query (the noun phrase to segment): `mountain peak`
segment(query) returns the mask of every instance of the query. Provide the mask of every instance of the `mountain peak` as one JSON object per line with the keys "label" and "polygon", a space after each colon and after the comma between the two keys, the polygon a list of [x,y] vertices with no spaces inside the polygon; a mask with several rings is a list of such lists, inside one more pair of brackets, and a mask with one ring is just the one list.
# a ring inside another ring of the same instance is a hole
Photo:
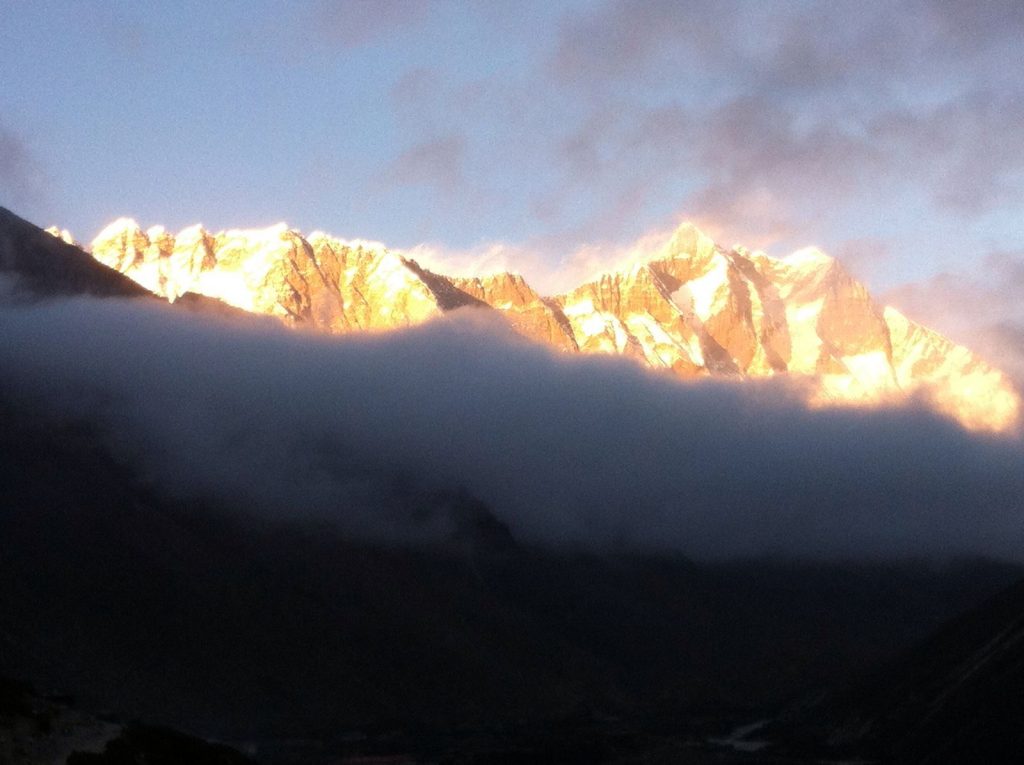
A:
{"label": "mountain peak", "polygon": [[685,221],[677,227],[664,247],[662,253],[662,257],[674,258],[679,257],[689,257],[705,258],[709,257],[717,246],[713,239],[707,235],[693,223]]}
{"label": "mountain peak", "polygon": [[782,263],[794,269],[807,270],[817,270],[829,268],[835,265],[837,261],[833,257],[816,247],[810,246],[799,249],[781,259]]}
{"label": "mountain peak", "polygon": [[369,253],[379,258],[388,252],[387,246],[378,241],[363,239],[346,239],[337,237],[320,230],[315,230],[305,237],[306,241],[316,250],[317,248],[328,247],[333,250],[362,252]]}
{"label": "mountain peak", "polygon": [[70,245],[79,246],[78,241],[73,236],[69,230],[60,228],[56,226],[51,226],[43,230],[48,234]]}
{"label": "mountain peak", "polygon": [[94,241],[108,241],[130,234],[142,233],[142,229],[134,219],[127,217],[122,217],[116,219],[101,230],[94,239]]}
{"label": "mountain peak", "polygon": [[201,223],[195,223],[181,230],[173,237],[177,242],[190,241],[197,241],[209,236],[209,233]]}
{"label": "mountain peak", "polygon": [[132,219],[122,218],[107,227],[93,243],[93,256],[169,300],[187,291],[217,298],[238,308],[333,333],[391,329],[418,324],[463,306],[497,310],[519,334],[564,352],[623,354],[652,369],[669,371],[680,377],[715,376],[750,379],[788,373],[807,380],[814,404],[880,405],[909,395],[922,396],[968,427],[998,431],[1014,424],[1020,401],[1006,377],[967,351],[875,303],[866,289],[820,248],[806,247],[780,260],[739,247],[726,251],[692,223],[682,223],[654,256],[635,259],[628,267],[603,274],[565,294],[544,298],[520,275],[505,271],[478,277],[458,278],[436,273],[375,241],[340,239],[318,230],[306,237],[282,223],[262,229],[235,229],[211,235],[197,225],[174,236],[157,227],[144,233]]}

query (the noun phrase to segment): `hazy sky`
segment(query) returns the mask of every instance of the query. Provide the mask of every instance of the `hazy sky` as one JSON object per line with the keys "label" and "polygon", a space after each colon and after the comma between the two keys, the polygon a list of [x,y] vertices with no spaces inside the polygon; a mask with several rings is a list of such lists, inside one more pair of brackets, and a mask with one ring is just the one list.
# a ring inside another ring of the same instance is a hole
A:
{"label": "hazy sky", "polygon": [[779,254],[811,242],[843,257],[876,291],[985,267],[994,252],[1019,258],[1024,242],[1020,211],[1024,195],[1024,5],[1019,0],[878,2],[595,1],[338,0],[334,2],[0,2],[0,203],[42,225],[59,223],[86,240],[120,214],[177,228],[200,220],[211,228],[267,225],[282,219],[301,229],[382,240],[399,249],[425,242],[450,250],[484,249],[496,243],[554,264],[584,245],[621,246],[686,218],[697,220],[728,243],[739,241]]}

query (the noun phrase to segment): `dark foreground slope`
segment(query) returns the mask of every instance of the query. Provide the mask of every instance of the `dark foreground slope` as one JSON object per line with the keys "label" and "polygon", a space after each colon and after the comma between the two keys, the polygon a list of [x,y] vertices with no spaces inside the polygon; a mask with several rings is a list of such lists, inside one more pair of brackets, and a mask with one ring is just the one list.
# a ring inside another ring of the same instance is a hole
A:
{"label": "dark foreground slope", "polygon": [[609,715],[678,720],[693,714],[747,715],[825,686],[873,665],[922,636],[941,620],[992,593],[1018,574],[1013,568],[981,563],[932,569],[922,566],[816,566],[767,562],[697,567],[681,559],[560,555],[493,543],[493,533],[428,550],[357,546],[324,527],[258,523],[160,497],[108,454],[101,435],[88,426],[45,424],[4,407],[0,409],[0,538],[5,541],[0,562],[0,672],[29,679],[38,687],[75,695],[87,707],[224,738],[335,737],[342,731],[390,724],[438,729]]}
{"label": "dark foreground slope", "polygon": [[36,294],[46,296],[83,294],[104,297],[143,297],[151,294],[130,279],[86,256],[80,249],[49,234],[0,206],[0,274],[16,276],[23,287]]}
{"label": "dark foreground slope", "polygon": [[810,749],[836,756],[866,755],[884,762],[950,764],[1019,762],[1024,755],[1024,582],[1020,582],[945,625],[925,641],[908,650],[860,682],[802,714],[788,733],[811,744]]}
{"label": "dark foreground slope", "polygon": [[65,699],[37,695],[27,684],[0,676],[0,762],[4,765],[40,765],[52,763],[63,765],[211,765],[253,765],[253,761],[227,746],[212,743],[168,729],[136,723],[122,725],[78,710]]}

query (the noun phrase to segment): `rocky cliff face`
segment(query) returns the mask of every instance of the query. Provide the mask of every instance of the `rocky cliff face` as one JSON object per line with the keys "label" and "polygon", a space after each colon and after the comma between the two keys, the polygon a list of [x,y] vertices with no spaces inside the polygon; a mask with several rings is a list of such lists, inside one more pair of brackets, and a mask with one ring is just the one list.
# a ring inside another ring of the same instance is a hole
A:
{"label": "rocky cliff face", "polygon": [[[306,237],[282,224],[261,230],[232,230],[213,234],[195,225],[174,236],[159,226],[144,231],[133,220],[121,219],[108,226],[91,244],[93,257],[170,301],[188,291],[216,298],[238,308],[333,333],[390,329],[418,324],[456,308],[474,306],[500,311],[519,334],[565,352],[620,354],[684,378],[706,375],[745,378],[790,373],[807,380],[813,402],[869,404],[920,395],[970,428],[1001,430],[1016,422],[1019,406],[1018,396],[1006,378],[965,349],[873,301],[867,290],[833,259],[812,247],[780,260],[741,248],[725,250],[690,224],[679,228],[657,256],[621,271],[604,274],[564,295],[542,297],[518,274],[502,273],[480,278],[459,278],[436,274],[378,244],[338,239],[317,231]],[[53,229],[51,233],[70,242],[70,233]]]}

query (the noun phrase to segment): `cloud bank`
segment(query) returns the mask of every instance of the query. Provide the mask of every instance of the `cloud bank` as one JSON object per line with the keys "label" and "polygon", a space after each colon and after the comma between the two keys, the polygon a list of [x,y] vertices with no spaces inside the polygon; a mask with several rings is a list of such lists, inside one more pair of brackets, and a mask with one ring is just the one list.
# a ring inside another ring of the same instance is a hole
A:
{"label": "cloud bank", "polygon": [[518,340],[500,325],[471,310],[405,332],[342,338],[315,336],[270,327],[216,324],[154,302],[84,299],[0,305],[0,357],[5,395],[49,418],[99,420],[120,458],[132,463],[160,490],[237,508],[260,517],[329,518],[351,535],[387,540],[437,539],[450,532],[450,524],[425,498],[460,489],[481,500],[523,542],[588,549],[670,550],[701,558],[767,554],[831,557],[978,553],[1019,557],[1024,545],[1024,452],[1019,441],[974,436],[922,409],[809,411],[782,384],[685,384],[644,371],[618,358],[564,358]]}

